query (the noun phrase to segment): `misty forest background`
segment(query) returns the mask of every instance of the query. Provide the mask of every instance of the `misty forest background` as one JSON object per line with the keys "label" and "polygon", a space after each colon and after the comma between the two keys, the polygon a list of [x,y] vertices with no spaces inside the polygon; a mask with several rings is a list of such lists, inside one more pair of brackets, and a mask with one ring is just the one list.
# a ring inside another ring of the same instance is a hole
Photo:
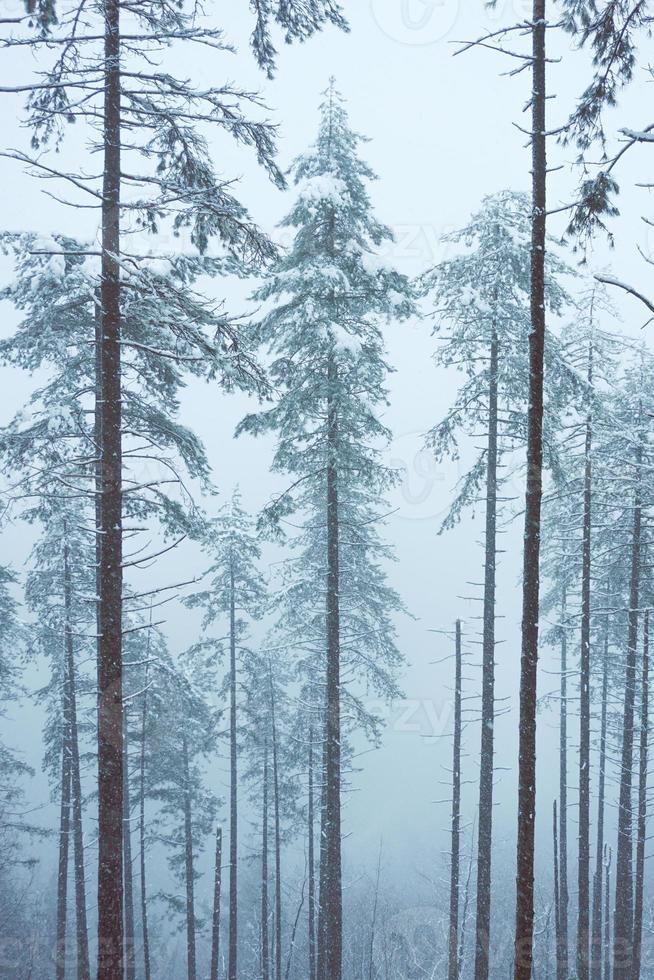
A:
{"label": "misty forest background", "polygon": [[654,589],[654,302],[650,162],[651,0],[530,0],[425,4],[316,0],[257,0],[224,9],[186,0],[5,0],[0,7],[3,221],[0,229],[2,556],[0,568],[0,971],[3,977],[66,980],[446,980],[639,980],[654,975],[654,881],[651,864],[651,636]]}

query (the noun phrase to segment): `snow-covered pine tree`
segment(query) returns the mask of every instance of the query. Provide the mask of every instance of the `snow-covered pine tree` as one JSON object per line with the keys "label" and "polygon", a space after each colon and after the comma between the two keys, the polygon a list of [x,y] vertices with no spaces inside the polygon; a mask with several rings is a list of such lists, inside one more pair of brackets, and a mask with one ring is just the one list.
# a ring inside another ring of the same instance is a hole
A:
{"label": "snow-covered pine tree", "polygon": [[168,862],[175,878],[184,888],[183,897],[176,891],[161,889],[157,895],[180,920],[180,926],[186,932],[186,980],[197,980],[197,933],[204,923],[196,910],[195,886],[199,876],[197,869],[198,858],[214,829],[217,799],[205,788],[202,763],[215,750],[220,714],[212,706],[207,696],[210,688],[195,665],[174,666],[169,662],[159,665],[157,700],[151,707],[151,723],[148,730],[149,748],[148,795],[159,804],[150,835],[164,844],[168,852]]}
{"label": "snow-covered pine tree", "polygon": [[[230,84],[196,86],[167,69],[172,47],[222,54],[232,50],[221,29],[208,22],[193,1],[149,0],[125,5],[119,0],[101,0],[91,5],[81,0],[38,1],[35,24],[29,15],[10,24],[6,47],[29,50],[40,58],[36,73],[10,90],[16,94],[28,92],[27,119],[32,132],[33,157],[21,152],[11,154],[23,165],[62,184],[73,194],[73,206],[94,207],[99,211],[101,269],[96,340],[99,396],[95,456],[97,460],[98,576],[99,799],[98,980],[120,980],[122,969],[122,769],[121,738],[123,517],[122,450],[122,321],[126,296],[123,270],[138,259],[138,251],[130,256],[124,246],[125,231],[188,231],[192,244],[203,253],[212,237],[220,239],[232,254],[257,261],[271,254],[271,249],[233,193],[230,180],[216,173],[207,134],[219,132],[254,150],[258,160],[278,184],[283,183],[274,162],[272,126],[258,117],[258,96]],[[314,0],[310,3],[256,2],[256,24],[252,42],[258,60],[270,70],[275,59],[269,25],[276,20],[288,39],[308,37],[327,20],[345,26],[336,0]],[[68,125],[83,122],[104,160],[94,176],[82,163],[73,173],[59,168],[46,151],[60,144]]]}
{"label": "snow-covered pine tree", "polygon": [[[529,392],[528,338],[531,329],[530,308],[530,207],[527,195],[506,191],[487,197],[465,227],[447,237],[458,253],[422,275],[422,290],[434,307],[434,330],[440,333],[436,360],[439,365],[458,370],[465,376],[454,403],[444,419],[429,432],[425,441],[439,462],[446,458],[458,460],[465,454],[459,440],[480,437],[480,419],[484,420],[483,442],[475,452],[473,462],[458,482],[457,494],[441,529],[449,528],[460,520],[462,512],[485,499],[485,544],[483,600],[481,730],[478,832],[475,980],[488,980],[491,942],[491,891],[495,682],[495,603],[498,509],[504,480],[502,470],[515,463],[515,451],[526,445]],[[562,359],[559,345],[552,334],[548,342],[545,445],[550,464],[556,469],[555,437],[561,410],[575,390],[575,378]],[[569,270],[555,254],[548,253],[546,269],[546,302],[551,313],[562,314],[568,300],[560,280]]]}
{"label": "snow-covered pine tree", "polygon": [[304,528],[293,542],[297,550],[295,583],[286,587],[281,598],[292,646],[318,646],[323,661],[322,814],[317,980],[340,980],[342,967],[341,760],[347,729],[360,723],[369,730],[376,728],[355,690],[361,679],[384,696],[397,692],[395,675],[401,659],[394,642],[393,616],[402,606],[386,582],[382,564],[390,555],[379,534],[384,494],[395,478],[381,458],[389,434],[378,416],[386,401],[387,366],[380,324],[410,315],[413,305],[407,278],[380,262],[374,253],[392,234],[374,218],[366,185],[374,175],[357,154],[361,139],[350,127],[344,104],[332,80],[321,105],[318,136],[313,148],[296,160],[291,171],[297,188],[296,201],[282,225],[294,229],[294,243],[273,269],[257,296],[271,306],[260,323],[261,338],[272,354],[270,373],[279,396],[272,408],[247,417],[237,431],[255,434],[275,432],[278,440],[272,470],[293,476],[293,484],[268,506],[267,518],[279,527],[290,514],[299,514]]}
{"label": "snow-covered pine tree", "polygon": [[71,500],[47,501],[37,499],[24,516],[41,526],[42,532],[32,551],[25,589],[26,604],[33,616],[31,652],[44,658],[50,673],[48,684],[37,695],[46,708],[44,768],[48,773],[55,797],[60,801],[60,816],[56,970],[61,978],[65,976],[66,956],[67,908],[66,899],[69,856],[72,848],[74,869],[77,973],[79,980],[90,980],[90,968],[86,892],[87,888],[83,812],[88,795],[83,789],[81,760],[84,754],[83,734],[95,733],[95,726],[88,717],[95,706],[91,698],[84,706],[84,698],[93,691],[92,678],[84,674],[80,665],[92,659],[95,640],[94,596],[95,588],[93,538],[85,521],[83,503]]}
{"label": "snow-covered pine tree", "polygon": [[197,645],[195,653],[214,668],[227,652],[228,666],[224,686],[229,702],[230,780],[229,883],[229,923],[228,978],[236,978],[238,966],[238,782],[239,727],[238,712],[239,666],[248,654],[246,646],[250,621],[264,613],[265,587],[259,568],[260,548],[251,519],[242,507],[240,492],[236,488],[230,501],[222,507],[206,535],[206,546],[214,560],[207,573],[209,580],[208,587],[189,598],[188,606],[204,608],[203,632],[217,623],[225,630],[220,639],[208,638]]}

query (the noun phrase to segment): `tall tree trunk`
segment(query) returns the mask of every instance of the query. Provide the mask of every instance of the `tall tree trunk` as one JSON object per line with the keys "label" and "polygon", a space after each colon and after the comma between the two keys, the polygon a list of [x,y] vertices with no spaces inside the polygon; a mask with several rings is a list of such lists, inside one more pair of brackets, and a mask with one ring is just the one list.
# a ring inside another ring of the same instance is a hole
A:
{"label": "tall tree trunk", "polygon": [[[577,980],[589,980],[590,846],[590,635],[591,613],[591,539],[592,505],[592,414],[589,406],[586,418],[584,460],[582,555],[580,690],[579,807],[578,890],[577,951]],[[592,343],[589,348],[587,380],[590,400],[593,380]]]}
{"label": "tall tree trunk", "polygon": [[308,935],[309,971],[309,980],[316,980],[316,933],[315,929],[316,911],[315,880],[315,815],[313,757],[313,726],[309,732],[308,788]]}
{"label": "tall tree trunk", "polygon": [[327,586],[326,607],[327,629],[327,658],[325,700],[325,732],[324,815],[321,839],[318,965],[318,980],[342,980],[342,882],[341,827],[340,660],[339,492],[336,462],[338,450],[338,417],[335,394],[338,381],[337,365],[333,355],[329,357],[328,376],[327,540]]}
{"label": "tall tree trunk", "polygon": [[70,834],[71,765],[70,738],[70,720],[68,704],[68,680],[64,676],[62,704],[62,763],[60,817],[58,874],[57,881],[57,916],[55,962],[55,980],[64,980],[66,971],[67,905],[68,881],[68,865]]}
{"label": "tall tree trunk", "polygon": [[262,853],[261,876],[261,950],[262,980],[270,980],[269,938],[268,923],[269,912],[268,891],[268,841],[269,805],[268,800],[269,780],[268,747],[267,740],[264,749],[263,794],[262,823]]}
{"label": "tall tree trunk", "polygon": [[451,857],[448,964],[448,980],[458,980],[459,973],[458,948],[459,917],[460,863],[460,821],[461,799],[461,737],[462,715],[462,669],[461,622],[457,619],[455,630],[455,671],[454,734],[452,787],[453,791],[451,821]]}
{"label": "tall tree trunk", "polygon": [[546,0],[534,0],[531,23],[532,43],[532,234],[531,257],[531,329],[529,339],[530,391],[529,395],[524,545],[519,747],[517,842],[516,917],[514,960],[514,980],[531,980],[533,955],[534,911],[534,854],[536,791],[536,735],[538,632],[540,596],[540,544],[543,454],[543,405],[545,318],[546,180]]}
{"label": "tall tree trunk", "polygon": [[565,581],[562,586],[561,607],[561,668],[560,691],[560,742],[559,749],[560,757],[559,786],[559,874],[560,948],[561,970],[565,980],[569,977],[569,945],[568,922],[569,894],[568,889],[567,804],[567,679],[567,587]]}
{"label": "tall tree trunk", "polygon": [[237,875],[238,847],[238,795],[236,689],[236,626],[234,569],[232,560],[230,564],[230,824],[229,929],[228,980],[237,980],[238,930],[238,898]]}
{"label": "tall tree trunk", "polygon": [[196,948],[194,898],[194,869],[193,846],[192,807],[190,784],[190,771],[187,740],[184,734],[182,741],[183,756],[184,800],[185,856],[186,904],[187,941],[187,974],[188,980],[196,980]]}
{"label": "tall tree trunk", "polygon": [[639,756],[639,775],[636,862],[634,911],[633,962],[631,974],[632,980],[640,980],[641,968],[645,870],[645,852],[647,825],[647,781],[649,726],[648,700],[649,696],[649,609],[644,614],[640,733]]}
{"label": "tall tree trunk", "polygon": [[591,980],[601,980],[603,951],[602,913],[604,838],[606,768],[607,748],[608,667],[609,621],[606,615],[604,625],[604,643],[602,679],[598,788],[597,837],[595,870],[593,882],[593,903],[591,957]]}
{"label": "tall tree trunk", "polygon": [[605,870],[605,896],[604,919],[604,957],[603,980],[611,980],[611,925],[610,902],[610,888],[611,880],[610,876],[611,860],[612,855],[611,848],[605,845],[605,858],[604,862]]}
{"label": "tall tree trunk", "polygon": [[135,936],[134,913],[132,859],[131,836],[131,808],[129,778],[129,739],[127,709],[123,711],[123,798],[124,814],[123,847],[124,901],[125,960],[125,980],[135,980],[136,971],[135,962]]}
{"label": "tall tree trunk", "polygon": [[77,712],[76,674],[72,622],[72,586],[70,570],[68,546],[64,544],[64,586],[65,630],[67,703],[69,715],[70,737],[71,803],[74,850],[74,871],[76,907],[77,971],[78,980],[90,980],[90,968],[86,900],[85,864],[82,816],[82,801],[79,738]]}
{"label": "tall tree trunk", "polygon": [[556,800],[553,804],[553,856],[554,890],[555,929],[556,961],[556,972],[557,980],[567,980],[563,967],[561,952],[562,948],[561,937],[560,883],[559,864],[559,852],[558,831],[557,808]]}
{"label": "tall tree trunk", "polygon": [[214,893],[212,929],[210,980],[218,980],[219,968],[220,934],[221,900],[222,870],[222,829],[219,825],[216,834],[216,850],[214,880]]}
{"label": "tall tree trunk", "polygon": [[122,766],[122,463],[120,334],[121,326],[120,264],[121,110],[120,42],[120,0],[103,0],[104,26],[104,99],[103,132],[104,150],[102,216],[101,322],[101,366],[100,526],[98,676],[98,980],[123,980],[122,866],[123,779]]}
{"label": "tall tree trunk", "polygon": [[275,980],[282,980],[282,905],[281,882],[281,836],[279,770],[275,698],[272,675],[272,669],[269,662],[269,675],[271,718],[271,728],[273,763],[274,817],[275,839]]}
{"label": "tall tree trunk", "polygon": [[489,406],[487,452],[485,535],[482,659],[482,694],[480,772],[478,821],[478,842],[476,916],[475,980],[488,980],[490,951],[492,831],[494,750],[495,680],[495,624],[496,556],[497,469],[498,461],[498,340],[496,328],[493,324],[490,351],[489,380]]}
{"label": "tall tree trunk", "polygon": [[471,845],[464,894],[461,920],[461,924],[458,953],[458,976],[462,976],[463,972],[466,943],[466,937],[471,880],[472,876],[474,851],[474,844]]}
{"label": "tall tree trunk", "polygon": [[[634,504],[631,555],[631,569],[623,720],[618,821],[613,959],[613,980],[631,980],[633,940],[633,895],[632,852],[633,846],[632,817],[632,800],[635,692],[636,686],[636,660],[640,582],[640,559],[642,512],[640,489],[636,489]],[[640,453],[637,462],[640,467]]]}
{"label": "tall tree trunk", "polygon": [[147,703],[149,663],[146,658],[144,677],[144,688],[142,706],[139,785],[139,837],[140,881],[141,919],[143,943],[144,980],[151,980],[151,973],[147,901],[146,856],[145,792],[146,762]]}

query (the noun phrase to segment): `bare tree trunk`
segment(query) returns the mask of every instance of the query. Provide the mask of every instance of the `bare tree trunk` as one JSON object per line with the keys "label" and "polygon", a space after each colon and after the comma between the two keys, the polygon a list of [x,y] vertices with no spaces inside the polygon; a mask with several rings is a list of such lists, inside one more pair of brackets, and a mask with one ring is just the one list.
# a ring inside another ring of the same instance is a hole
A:
{"label": "bare tree trunk", "polygon": [[647,781],[649,726],[648,700],[649,696],[649,609],[644,614],[640,733],[639,756],[639,777],[635,889],[634,914],[633,957],[631,980],[640,980],[641,969],[645,867],[645,851],[647,827]]}
{"label": "bare tree trunk", "polygon": [[[592,415],[589,407],[586,419],[585,435],[582,552],[580,689],[579,807],[578,892],[577,951],[577,980],[589,980],[590,846],[590,633],[591,611],[591,538],[592,504]],[[593,381],[592,343],[589,350],[587,379],[590,393]]]}
{"label": "bare tree trunk", "polygon": [[266,741],[264,752],[263,792],[262,831],[261,897],[261,950],[262,980],[270,980],[270,956],[268,923],[269,912],[268,893],[268,830],[269,812],[268,795],[269,783],[268,746]]}
{"label": "bare tree trunk", "polygon": [[145,849],[146,841],[145,818],[145,791],[146,747],[147,703],[149,663],[146,659],[144,682],[142,708],[140,758],[139,789],[139,837],[141,918],[143,941],[144,980],[151,980],[147,899],[146,858]]}
{"label": "bare tree trunk", "polygon": [[275,854],[275,980],[282,980],[282,905],[281,882],[281,835],[279,772],[275,698],[272,675],[272,669],[269,661],[269,676],[271,719],[271,727],[273,766],[274,814]]}
{"label": "bare tree trunk", "polygon": [[554,890],[555,929],[556,963],[556,970],[557,980],[567,980],[563,967],[561,952],[561,920],[560,897],[559,852],[558,831],[557,804],[554,800],[553,807],[553,856]]}
{"label": "bare tree trunk", "polygon": [[369,945],[368,956],[368,980],[374,980],[374,950],[376,935],[378,907],[379,901],[379,892],[381,876],[382,856],[382,841],[380,840],[377,868],[375,883]]}
{"label": "bare tree trunk", "polygon": [[58,875],[57,882],[57,918],[55,960],[55,980],[64,980],[66,971],[67,905],[68,881],[68,862],[70,835],[71,760],[70,743],[70,722],[68,704],[68,687],[67,678],[64,678],[63,690],[62,733],[62,764],[60,818]]}
{"label": "bare tree trunk", "polygon": [[608,614],[605,618],[604,633],[604,646],[602,680],[598,788],[597,842],[596,847],[596,863],[593,884],[593,900],[591,962],[591,980],[601,980],[603,952],[602,923],[603,866],[604,846],[605,795],[606,773],[607,743],[608,670],[608,653],[609,625]]}
{"label": "bare tree trunk", "polygon": [[[462,669],[461,622],[457,619],[455,630],[455,679],[453,769],[452,780],[451,855],[448,968],[448,980],[458,980],[459,973],[458,944],[459,922],[460,860],[460,821],[461,799],[461,735],[462,713]],[[480,948],[477,943],[477,953]]]}
{"label": "bare tree trunk", "polygon": [[534,855],[536,792],[536,734],[538,635],[540,597],[540,545],[543,455],[543,407],[545,316],[546,180],[546,0],[534,0],[531,23],[532,43],[532,234],[531,257],[531,330],[529,340],[530,390],[529,394],[524,547],[519,746],[517,841],[516,916],[514,959],[514,980],[531,980],[533,956],[534,910]]}
{"label": "bare tree trunk", "polygon": [[335,358],[330,356],[328,370],[328,448],[327,477],[327,660],[325,701],[325,732],[324,815],[321,839],[318,956],[318,980],[342,980],[342,894],[341,815],[340,676],[339,515],[338,476],[335,462],[338,446],[338,421],[335,394],[338,378]]}
{"label": "bare tree trunk", "polygon": [[467,923],[470,892],[471,877],[472,879],[474,846],[471,844],[469,860],[465,886],[461,920],[461,924],[458,953],[458,976],[462,976],[464,963]]}
{"label": "bare tree trunk", "polygon": [[605,897],[604,920],[604,959],[603,980],[611,980],[611,924],[610,901],[610,873],[612,853],[611,848],[605,845],[605,857],[604,861],[605,873]]}
{"label": "bare tree trunk", "polygon": [[216,834],[216,848],[214,882],[214,894],[212,928],[210,980],[218,980],[219,970],[220,930],[221,896],[222,874],[222,828],[218,826]]}
{"label": "bare tree trunk", "polygon": [[313,759],[313,727],[309,734],[309,744],[308,777],[309,781],[308,792],[308,885],[309,893],[308,924],[309,980],[316,980],[316,935],[315,930],[316,908],[315,885],[315,815]]}
{"label": "bare tree trunk", "polygon": [[569,948],[568,915],[569,902],[568,881],[567,813],[567,669],[567,589],[565,581],[562,586],[561,609],[561,669],[560,692],[560,760],[559,797],[560,801],[559,822],[559,891],[560,927],[560,949],[561,969],[564,980],[568,980],[569,972]]}
{"label": "bare tree trunk", "polygon": [[233,560],[230,564],[230,831],[229,892],[229,939],[228,962],[228,980],[237,980],[238,932],[238,897],[237,874],[238,848],[238,781],[237,758],[236,673],[236,628],[234,571]]}
{"label": "bare tree trunk", "polygon": [[195,925],[194,896],[194,869],[192,815],[192,805],[190,787],[190,772],[187,739],[183,736],[182,745],[183,749],[184,802],[185,852],[186,903],[187,941],[187,974],[188,980],[196,980],[196,948]]}
{"label": "bare tree trunk", "polygon": [[78,980],[90,980],[90,968],[86,900],[85,864],[82,816],[82,800],[77,706],[76,677],[72,624],[72,587],[70,571],[68,545],[64,544],[64,599],[65,613],[66,683],[68,687],[67,702],[69,715],[70,737],[71,810],[74,848],[74,871],[76,906],[77,971]]}
{"label": "bare tree trunk", "polygon": [[633,847],[632,804],[634,721],[636,678],[636,659],[640,581],[640,559],[642,512],[640,490],[637,489],[634,500],[631,557],[631,568],[623,722],[616,866],[616,883],[613,958],[613,980],[631,980],[633,940],[633,872],[632,851]]}
{"label": "bare tree trunk", "polygon": [[123,980],[122,866],[123,779],[122,766],[122,439],[121,406],[120,211],[121,151],[120,0],[103,0],[104,26],[104,153],[102,211],[101,330],[101,369],[100,524],[98,680],[98,980]]}
{"label": "bare tree trunk", "polygon": [[135,960],[135,936],[132,859],[131,834],[131,808],[129,778],[129,740],[127,711],[124,707],[123,716],[123,778],[124,782],[123,795],[124,816],[123,843],[124,904],[125,960],[125,980],[135,980],[136,973]]}
{"label": "bare tree trunk", "polygon": [[477,872],[475,980],[488,980],[489,970],[491,914],[492,815],[493,807],[495,683],[495,625],[496,557],[497,470],[498,460],[498,341],[496,329],[493,324],[490,351],[489,380],[489,405],[487,451],[486,496],[482,660],[482,700]]}

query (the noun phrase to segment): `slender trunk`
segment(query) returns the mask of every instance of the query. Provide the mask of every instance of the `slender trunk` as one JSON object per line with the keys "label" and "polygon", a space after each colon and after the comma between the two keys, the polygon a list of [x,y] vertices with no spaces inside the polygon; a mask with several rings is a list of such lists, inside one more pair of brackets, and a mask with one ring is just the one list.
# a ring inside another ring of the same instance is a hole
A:
{"label": "slender trunk", "polygon": [[376,935],[378,907],[379,901],[379,891],[381,875],[382,855],[382,842],[380,842],[373,904],[368,957],[368,980],[374,980],[374,951]]}
{"label": "slender trunk", "polygon": [[222,828],[218,826],[216,834],[216,849],[214,883],[214,895],[212,929],[210,980],[218,980],[219,970],[221,893],[222,875]]}
{"label": "slender trunk", "polygon": [[333,355],[329,357],[328,374],[328,448],[327,471],[327,594],[326,598],[327,648],[325,727],[324,821],[322,831],[320,862],[320,888],[318,966],[318,980],[342,980],[342,895],[341,816],[340,676],[339,507],[338,477],[336,463],[338,451],[338,417],[335,395],[338,379],[336,362]]}
{"label": "slender trunk", "polygon": [[272,675],[272,669],[269,662],[269,676],[273,765],[274,814],[275,866],[275,980],[282,980],[282,906],[281,883],[281,835],[279,772],[275,698]]}
{"label": "slender trunk", "polygon": [[516,904],[514,980],[530,980],[532,972],[534,920],[534,855],[536,792],[536,729],[538,638],[540,577],[539,572],[542,488],[543,438],[543,396],[545,329],[545,282],[544,267],[546,239],[546,0],[534,0],[531,25],[532,41],[532,195],[531,298],[531,329],[529,339],[530,394],[529,394],[524,546],[519,745]]}
{"label": "slender trunk", "polygon": [[[578,898],[577,945],[577,980],[589,980],[590,846],[590,632],[591,610],[591,533],[592,511],[592,415],[589,408],[586,420],[584,464],[581,608],[580,706],[579,795]],[[589,349],[588,370],[588,384],[590,393],[593,379],[592,344]]]}
{"label": "slender trunk", "polygon": [[647,609],[644,615],[640,733],[639,756],[639,775],[636,862],[634,912],[633,961],[631,980],[640,980],[641,966],[644,895],[646,833],[647,829],[647,777],[649,726],[648,710],[649,688],[649,611]]}
{"label": "slender trunk", "polygon": [[561,921],[560,898],[559,855],[558,830],[557,809],[556,800],[553,804],[553,855],[554,887],[555,934],[556,970],[557,980],[568,980],[563,970],[561,951]]}
{"label": "slender trunk", "polygon": [[120,0],[104,0],[104,168],[102,210],[101,330],[101,359],[100,533],[98,673],[98,965],[97,980],[123,980],[122,866],[123,781],[122,764],[122,464],[120,335],[121,331],[119,253],[120,249],[121,118],[120,35]]}
{"label": "slender trunk", "polygon": [[135,936],[131,837],[131,804],[130,797],[128,755],[128,723],[127,710],[123,711],[123,803],[124,809],[123,852],[124,896],[125,968],[125,980],[135,980],[136,971],[135,962]]}
{"label": "slender trunk", "polygon": [[474,846],[471,845],[468,867],[464,892],[458,953],[458,976],[462,976],[464,963],[467,923],[470,892],[470,887],[472,876],[473,864]]}
{"label": "slender trunk", "polygon": [[475,980],[488,980],[490,962],[492,826],[494,750],[495,626],[497,477],[498,455],[498,339],[496,329],[493,325],[490,349],[489,384],[489,406],[487,452],[484,582],[482,655],[482,688],[480,778],[479,791],[476,920]]}
{"label": "slender trunk", "polygon": [[[455,630],[455,677],[454,734],[452,790],[453,788],[451,823],[451,860],[449,926],[448,980],[458,980],[459,891],[460,887],[460,820],[461,798],[461,736],[462,714],[462,661],[461,638],[461,622],[457,619]],[[480,949],[477,944],[477,954]]]}
{"label": "slender trunk", "polygon": [[55,960],[55,980],[64,980],[66,971],[67,898],[68,886],[68,863],[70,832],[71,764],[70,739],[70,722],[68,704],[68,689],[67,678],[65,678],[63,688],[62,735],[62,763],[58,870],[57,887],[57,918]]}
{"label": "slender trunk", "polygon": [[238,890],[237,885],[238,835],[237,736],[236,691],[236,633],[235,586],[233,560],[230,560],[230,836],[229,887],[229,939],[228,962],[228,980],[237,980],[238,928]]}
{"label": "slender trunk", "polygon": [[633,843],[632,820],[632,801],[634,721],[636,678],[636,658],[640,580],[640,558],[642,511],[640,489],[637,488],[634,501],[627,648],[623,720],[616,867],[616,883],[613,958],[613,980],[631,980],[632,951],[633,947],[633,880],[632,855]]}
{"label": "slender trunk", "polygon": [[611,882],[610,875],[611,861],[612,855],[611,848],[605,845],[605,857],[604,861],[605,871],[605,894],[604,917],[604,957],[603,980],[611,980],[611,924],[610,901],[610,886]]}
{"label": "slender trunk", "polygon": [[190,784],[190,771],[187,739],[184,735],[182,741],[183,760],[184,804],[186,901],[187,945],[187,974],[188,980],[196,980],[196,950],[195,927],[194,894],[194,869],[193,846],[192,807]]}
{"label": "slender trunk", "polygon": [[560,693],[560,753],[559,794],[560,805],[559,812],[559,865],[560,955],[562,976],[567,980],[569,973],[568,911],[569,905],[568,878],[567,819],[567,651],[567,589],[565,581],[562,588],[561,607],[561,670]]}
{"label": "slender trunk", "polygon": [[308,904],[308,928],[309,980],[316,980],[316,937],[315,930],[316,908],[315,883],[315,849],[314,842],[315,838],[314,791],[313,752],[313,727],[309,732],[308,790]]}
{"label": "slender trunk", "polygon": [[605,799],[607,745],[608,667],[608,652],[609,626],[607,615],[604,626],[604,645],[602,682],[599,760],[596,862],[593,883],[593,903],[591,957],[591,980],[601,980],[602,970],[603,943],[602,938],[602,908]]}
{"label": "slender trunk", "polygon": [[68,546],[64,544],[64,591],[66,663],[67,705],[69,714],[72,824],[74,849],[74,869],[76,916],[77,970],[78,980],[90,980],[90,967],[87,920],[85,866],[82,813],[82,799],[79,742],[76,697],[76,675],[72,623],[72,590]]}
{"label": "slender trunk", "polygon": [[139,788],[139,838],[141,919],[143,943],[144,980],[151,980],[147,899],[146,862],[145,788],[147,703],[149,664],[146,659],[144,682],[144,688],[142,706],[140,757]]}
{"label": "slender trunk", "polygon": [[270,980],[269,938],[268,923],[269,910],[268,895],[268,827],[269,818],[268,809],[269,770],[268,763],[268,746],[266,741],[264,750],[263,795],[262,826],[262,854],[261,877],[261,950],[262,980]]}

